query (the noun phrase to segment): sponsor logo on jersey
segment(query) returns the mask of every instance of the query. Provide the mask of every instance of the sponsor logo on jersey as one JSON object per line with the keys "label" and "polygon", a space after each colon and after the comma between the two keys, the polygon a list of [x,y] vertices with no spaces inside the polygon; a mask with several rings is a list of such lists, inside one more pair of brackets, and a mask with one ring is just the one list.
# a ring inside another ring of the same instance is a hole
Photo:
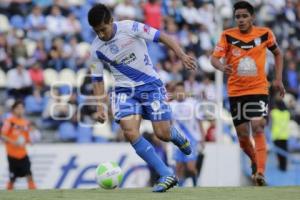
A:
{"label": "sponsor logo on jersey", "polygon": [[114,64],[123,64],[127,65],[131,63],[137,59],[136,55],[134,54],[136,53],[131,53],[131,54],[120,60],[116,60],[115,59]]}
{"label": "sponsor logo on jersey", "polygon": [[151,104],[151,107],[155,113],[156,112],[160,109],[160,103],[157,99],[155,102],[154,100]]}
{"label": "sponsor logo on jersey", "polygon": [[245,45],[240,47],[243,49],[250,49],[254,47],[253,45]]}
{"label": "sponsor logo on jersey", "polygon": [[257,46],[261,44],[261,38],[256,38],[254,41],[255,45]]}

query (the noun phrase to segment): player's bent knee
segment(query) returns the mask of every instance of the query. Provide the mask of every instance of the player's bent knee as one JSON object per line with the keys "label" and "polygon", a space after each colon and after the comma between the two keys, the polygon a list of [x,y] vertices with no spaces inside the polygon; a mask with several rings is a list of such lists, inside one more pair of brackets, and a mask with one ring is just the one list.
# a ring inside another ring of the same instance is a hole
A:
{"label": "player's bent knee", "polygon": [[124,137],[130,142],[132,143],[138,139],[140,135],[139,134],[138,130],[130,129],[127,129],[123,130]]}

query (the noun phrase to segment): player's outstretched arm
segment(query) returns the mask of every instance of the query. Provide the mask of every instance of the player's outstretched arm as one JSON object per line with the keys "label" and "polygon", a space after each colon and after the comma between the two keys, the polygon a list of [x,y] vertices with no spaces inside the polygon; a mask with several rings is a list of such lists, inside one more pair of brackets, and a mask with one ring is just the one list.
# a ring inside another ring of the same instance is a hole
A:
{"label": "player's outstretched arm", "polygon": [[285,91],[284,85],[283,85],[282,81],[283,63],[283,57],[281,52],[279,48],[274,49],[272,52],[275,58],[275,79],[273,84],[275,88],[279,91],[281,97],[284,97]]}
{"label": "player's outstretched arm", "polygon": [[213,67],[223,72],[227,75],[231,75],[233,73],[232,66],[230,65],[225,65],[219,60],[221,59],[212,55],[210,60]]}
{"label": "player's outstretched arm", "polygon": [[97,82],[93,82],[93,89],[94,95],[97,100],[97,105],[96,120],[101,123],[104,123],[107,118],[106,107],[105,100],[104,83],[103,81],[99,81]]}
{"label": "player's outstretched arm", "polygon": [[180,46],[170,37],[166,34],[165,33],[161,33],[159,38],[159,42],[161,42],[166,45],[166,46],[174,51],[178,57],[182,60],[183,64],[187,69],[194,70],[197,68],[197,64],[195,59],[190,56],[186,55]]}

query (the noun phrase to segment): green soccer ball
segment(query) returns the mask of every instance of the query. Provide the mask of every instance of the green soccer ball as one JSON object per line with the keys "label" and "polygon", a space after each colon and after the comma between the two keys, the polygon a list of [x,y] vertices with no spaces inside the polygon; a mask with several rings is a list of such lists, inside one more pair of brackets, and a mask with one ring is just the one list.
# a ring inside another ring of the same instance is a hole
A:
{"label": "green soccer ball", "polygon": [[121,183],[123,178],[123,174],[121,169],[117,163],[113,162],[107,162],[99,164],[96,170],[96,181],[99,186],[104,189],[113,189],[119,186],[120,186]]}

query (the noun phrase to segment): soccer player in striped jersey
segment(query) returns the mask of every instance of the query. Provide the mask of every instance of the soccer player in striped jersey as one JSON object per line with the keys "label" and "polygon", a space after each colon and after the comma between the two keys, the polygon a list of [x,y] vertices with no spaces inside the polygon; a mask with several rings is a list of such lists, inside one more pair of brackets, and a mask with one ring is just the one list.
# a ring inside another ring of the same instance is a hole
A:
{"label": "soccer player in striped jersey", "polygon": [[115,80],[115,86],[112,98],[112,108],[116,121],[119,122],[125,136],[130,142],[138,155],[146,162],[155,169],[160,176],[158,183],[153,190],[155,192],[164,192],[177,184],[177,179],[172,170],[166,166],[156,154],[151,144],[146,141],[139,133],[140,122],[143,119],[151,120],[156,136],[163,141],[171,141],[185,154],[191,154],[191,149],[189,141],[174,127],[170,125],[171,115],[171,111],[169,106],[166,102],[166,90],[156,71],[150,59],[145,40],[156,42],[161,42],[174,51],[188,69],[196,69],[196,63],[194,59],[184,53],[177,43],[165,34],[147,25],[134,21],[127,20],[114,22],[110,12],[104,4],[99,4],[92,7],[88,14],[88,20],[90,25],[97,35],[91,46],[91,53],[92,63],[91,67],[94,91],[94,95],[99,97],[97,113],[98,122],[104,122],[107,117],[103,101],[104,97],[103,66],[100,62],[104,62],[108,64]]}

